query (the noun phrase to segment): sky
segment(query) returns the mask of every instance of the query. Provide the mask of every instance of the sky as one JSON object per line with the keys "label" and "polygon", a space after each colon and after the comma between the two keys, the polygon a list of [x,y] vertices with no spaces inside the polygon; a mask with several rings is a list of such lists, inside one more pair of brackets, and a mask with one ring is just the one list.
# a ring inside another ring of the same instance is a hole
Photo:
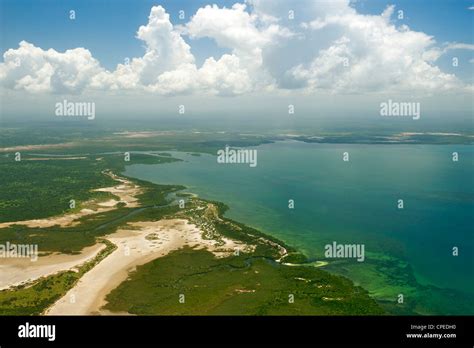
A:
{"label": "sky", "polygon": [[159,115],[176,111],[176,106],[183,104],[196,114],[228,111],[237,117],[244,110],[256,115],[272,112],[284,114],[290,102],[308,118],[312,114],[344,114],[365,115],[376,112],[381,100],[393,99],[425,103],[422,109],[438,116],[445,113],[466,118],[472,116],[474,65],[473,21],[474,1],[452,0],[403,0],[399,1],[367,0],[352,1],[348,0],[242,0],[238,1],[174,0],[167,1],[93,0],[62,1],[44,0],[0,0],[1,52],[0,75],[1,109],[2,117],[25,117],[33,112],[48,115],[57,100],[90,100],[99,103],[104,114],[130,113]]}

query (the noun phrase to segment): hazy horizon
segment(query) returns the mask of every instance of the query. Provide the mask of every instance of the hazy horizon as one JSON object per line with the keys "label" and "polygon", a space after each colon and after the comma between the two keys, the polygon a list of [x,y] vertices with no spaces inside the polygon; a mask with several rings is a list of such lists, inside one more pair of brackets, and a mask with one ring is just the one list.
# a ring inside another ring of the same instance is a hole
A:
{"label": "hazy horizon", "polygon": [[[211,118],[218,123],[232,119],[251,128],[264,121],[270,127],[301,122],[306,126],[318,128],[320,122],[331,123],[366,124],[376,128],[384,128],[393,123],[396,128],[416,129],[427,127],[440,130],[466,127],[472,129],[474,45],[468,27],[474,13],[469,1],[431,3],[399,1],[302,1],[295,3],[280,1],[243,0],[239,1],[217,1],[215,6],[208,2],[142,1],[135,7],[121,1],[121,7],[102,7],[103,2],[57,2],[44,5],[44,1],[22,1],[37,9],[48,8],[54,20],[44,23],[42,17],[26,13],[13,1],[2,1],[0,15],[6,29],[16,20],[25,24],[15,30],[2,31],[0,45],[4,57],[0,64],[1,118],[5,121],[20,120],[56,121],[55,105],[66,100],[75,103],[95,103],[95,120],[161,120],[176,117],[183,118],[197,128]],[[389,119],[380,115],[380,104],[389,100],[401,103],[418,103],[422,112],[419,119]],[[443,22],[443,30],[436,26],[436,22]],[[433,11],[422,11],[428,5]]]}

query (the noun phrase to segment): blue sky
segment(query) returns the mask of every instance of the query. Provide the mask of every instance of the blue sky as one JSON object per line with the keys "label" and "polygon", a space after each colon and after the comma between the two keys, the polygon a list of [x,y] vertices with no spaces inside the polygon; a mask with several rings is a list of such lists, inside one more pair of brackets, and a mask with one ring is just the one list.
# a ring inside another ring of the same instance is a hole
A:
{"label": "blue sky", "polygon": [[[162,1],[140,0],[135,1],[125,0],[69,0],[65,1],[53,0],[1,0],[2,24],[1,51],[16,47],[21,40],[29,41],[44,49],[51,48],[61,51],[71,48],[80,47],[87,47],[101,62],[107,69],[112,69],[126,57],[141,56],[144,51],[143,44],[135,38],[136,32],[140,25],[146,24],[151,7],[155,5],[162,5],[170,15],[173,24],[181,24],[186,21],[179,19],[179,11],[184,10],[187,17],[195,13],[197,9],[210,3],[217,3],[223,6],[231,6],[237,1],[223,1],[213,2],[198,0],[180,0]],[[197,61],[201,62],[210,55],[220,55],[228,51],[219,47],[210,39],[195,40],[193,51],[197,56]],[[69,12],[72,9],[76,11],[76,21],[69,20]]]}
{"label": "blue sky", "polygon": [[[397,9],[403,9],[405,17],[404,21],[411,29],[424,32],[435,37],[439,43],[446,42],[458,42],[473,43],[474,31],[473,11],[467,8],[474,6],[474,1],[470,0],[409,0],[389,1],[359,0],[354,6],[359,12],[372,14],[381,12],[389,4],[395,4]],[[465,64],[459,66],[460,69],[454,69],[451,64],[452,57],[455,56],[466,62],[473,57],[472,52],[460,50],[457,50],[450,55],[441,58],[439,64],[445,71],[455,73],[469,81],[473,80],[472,66]]]}
{"label": "blue sky", "polygon": [[[200,8],[208,4],[230,7],[237,1],[195,0],[170,0],[166,1],[138,0],[134,1],[124,0],[1,0],[1,20],[2,32],[0,46],[2,52],[9,48],[15,48],[21,40],[26,40],[44,49],[51,48],[61,51],[76,47],[87,47],[106,68],[112,69],[126,57],[142,56],[144,49],[142,43],[134,37],[139,26],[145,24],[151,7],[160,4],[170,13],[172,24],[181,24],[186,21],[178,18],[179,10],[184,10],[187,18]],[[390,4],[394,4],[397,9],[403,9],[405,17],[403,22],[415,30],[419,30],[435,37],[438,42],[460,42],[473,43],[474,26],[473,21],[474,11],[468,11],[469,7],[474,6],[474,0],[399,0],[395,1],[377,0],[359,0],[352,4],[362,14],[379,14]],[[209,55],[217,57],[230,50],[218,47],[211,39],[204,38],[193,41],[192,48],[198,63],[202,63]],[[70,9],[76,10],[76,20],[71,22],[67,16]],[[469,52],[455,52],[463,57],[469,55]],[[442,64],[449,69],[450,64]]]}
{"label": "blue sky", "polygon": [[[394,99],[424,101],[424,111],[428,106],[436,113],[457,114],[465,118],[472,112],[474,84],[473,0],[360,0],[356,1],[342,0],[244,0],[240,2],[223,0],[175,0],[161,1],[139,0],[0,0],[0,46],[3,56],[0,66],[0,90],[5,109],[14,113],[27,112],[18,106],[49,110],[58,97],[79,98],[83,96],[119,108],[117,99],[129,108],[148,110],[156,107],[157,103],[164,109],[175,110],[177,103],[193,104],[195,108],[233,108],[237,112],[244,108],[261,112],[269,105],[285,110],[288,103],[298,103],[299,110],[304,109],[311,115],[316,104],[318,111],[365,114],[376,112],[381,100]],[[69,19],[69,10],[75,10],[76,20]],[[288,10],[295,10],[295,19],[288,18]],[[185,11],[185,19],[178,18],[181,10]],[[403,10],[403,19],[398,18],[398,10]],[[453,66],[453,57],[458,58],[458,66]],[[130,64],[125,64],[125,58],[130,58]]]}

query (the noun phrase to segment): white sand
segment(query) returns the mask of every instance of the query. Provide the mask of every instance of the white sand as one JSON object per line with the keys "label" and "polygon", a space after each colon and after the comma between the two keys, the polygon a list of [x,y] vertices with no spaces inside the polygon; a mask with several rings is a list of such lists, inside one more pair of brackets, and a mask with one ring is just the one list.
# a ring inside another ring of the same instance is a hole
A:
{"label": "white sand", "polygon": [[61,148],[71,147],[75,145],[74,143],[70,142],[68,143],[51,144],[33,145],[24,145],[12,147],[8,147],[0,148],[0,152],[20,151],[27,150],[40,150],[44,149]]}
{"label": "white sand", "polygon": [[82,315],[99,314],[106,315],[111,313],[99,309],[106,303],[105,298],[107,294],[121,283],[127,279],[128,275],[137,265],[141,265],[163,256],[186,245],[197,248],[205,248],[212,252],[218,257],[224,257],[230,255],[236,248],[243,249],[243,245],[227,239],[222,240],[223,245],[219,246],[215,240],[206,240],[201,237],[202,232],[194,225],[183,219],[171,219],[152,222],[137,222],[128,224],[132,229],[121,229],[105,238],[116,244],[118,248],[82,277],[76,285],[50,308],[46,311],[46,315]]}
{"label": "white sand", "polygon": [[12,258],[0,259],[0,290],[8,288],[33,281],[42,277],[52,275],[62,271],[68,270],[78,266],[95,257],[106,246],[102,243],[98,243],[93,246],[84,248],[80,254],[74,255],[63,254],[57,253],[45,256],[38,257],[37,261],[33,262],[28,258]]}
{"label": "white sand", "polygon": [[[38,258],[37,262],[33,262],[28,258],[10,258],[0,259],[0,290],[28,282],[66,270],[72,269],[95,257],[99,251],[105,247],[103,243],[99,243],[91,247],[85,248],[79,255],[70,255],[57,253]],[[93,209],[83,208],[78,212],[50,218],[11,222],[0,223],[0,229],[8,227],[16,224],[31,227],[51,227],[57,225],[64,227],[75,226],[79,224],[78,219],[84,216],[95,214],[116,209],[116,204],[120,201],[113,199],[99,203],[91,202],[100,207]],[[135,207],[139,205],[135,196],[142,192],[138,186],[127,180],[108,172],[103,174],[110,176],[121,184],[111,187],[98,189],[97,191],[112,192],[128,207]]]}

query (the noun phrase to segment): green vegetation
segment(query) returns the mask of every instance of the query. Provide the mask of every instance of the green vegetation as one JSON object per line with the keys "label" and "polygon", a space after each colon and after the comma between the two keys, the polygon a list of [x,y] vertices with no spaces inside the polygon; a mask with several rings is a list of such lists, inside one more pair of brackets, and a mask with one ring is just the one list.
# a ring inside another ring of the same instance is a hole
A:
{"label": "green vegetation", "polygon": [[117,247],[106,239],[101,241],[106,244],[106,248],[99,253],[94,259],[85,263],[79,267],[77,272],[71,271],[66,271],[47,277],[42,278],[32,283],[19,286],[13,289],[4,290],[0,291],[0,315],[40,315],[46,309],[53,304],[64,295],[67,291],[73,287],[80,278],[108,255]]}
{"label": "green vegetation", "polygon": [[297,252],[293,252],[288,254],[282,258],[281,262],[285,263],[296,264],[304,264],[310,261],[308,259],[304,254]]}
{"label": "green vegetation", "polygon": [[0,160],[0,179],[2,186],[0,193],[0,207],[2,212],[0,216],[0,222],[25,220],[62,214],[69,210],[70,200],[75,199],[77,207],[80,202],[92,199],[101,200],[106,200],[108,195],[101,192],[93,192],[91,189],[116,185],[115,181],[101,173],[102,167],[100,162],[91,159],[79,160],[63,160],[29,161],[25,155],[20,162],[15,162],[12,158]]}
{"label": "green vegetation", "polygon": [[[94,192],[96,188],[115,186],[117,182],[108,176],[103,174],[104,170],[111,169],[117,172],[122,171],[126,163],[154,164],[178,161],[178,159],[131,153],[130,162],[124,162],[124,155],[108,155],[100,156],[101,160],[96,160],[96,156],[90,156],[83,159],[69,160],[53,159],[41,161],[31,160],[38,157],[23,155],[21,161],[15,162],[12,156],[6,157],[0,157],[0,179],[2,186],[0,193],[0,207],[1,211],[0,222],[28,220],[59,215],[82,209],[81,203],[88,201],[106,201],[114,196],[105,192]],[[154,197],[148,190],[142,196],[144,204],[150,203],[159,204],[163,202],[163,191]],[[70,203],[71,199],[75,200],[76,206],[75,210],[70,210]],[[139,182],[145,186],[150,187],[149,183]]]}
{"label": "green vegetation", "polygon": [[[103,172],[108,169],[120,170],[124,168],[123,158],[116,155],[103,156],[101,161],[91,160],[77,160],[2,162],[0,164],[5,170],[0,171],[0,177],[8,177],[5,190],[0,191],[0,202],[6,202],[9,208],[2,209],[1,221],[13,221],[46,217],[75,212],[86,206],[90,208],[94,206],[94,202],[107,200],[115,196],[105,192],[93,192],[95,188],[115,186],[119,183]],[[120,226],[136,218],[162,217],[161,213],[170,213],[171,210],[164,207],[168,204],[167,197],[170,193],[182,189],[182,186],[172,185],[157,185],[144,181],[133,179],[141,188],[143,192],[137,196],[142,207],[150,207],[150,212],[141,208],[126,208],[120,203],[117,209],[85,216],[77,220],[79,224],[67,227],[54,226],[50,227],[32,228],[20,224],[1,229],[0,243],[38,244],[41,251],[58,251],[64,253],[78,252],[87,246],[95,244],[96,238],[113,232]],[[161,158],[155,157],[152,163],[172,162],[174,158]],[[76,209],[63,209],[69,206],[69,199],[76,199]],[[142,161],[146,155],[136,156],[132,154],[131,161]],[[13,204],[8,199],[17,199],[17,204]],[[33,173],[48,173],[34,176]],[[70,182],[74,183],[71,189]]]}
{"label": "green vegetation", "polygon": [[[0,238],[0,244],[4,244],[7,242],[19,244],[38,244],[40,251],[55,251],[69,254],[79,252],[85,247],[90,246],[96,243],[96,238],[112,233],[119,227],[131,221],[147,221],[158,220],[164,216],[172,214],[178,209],[176,206],[166,206],[164,207],[149,207],[144,209],[140,208],[122,208],[88,216],[79,219],[80,223],[76,226],[66,227],[52,226],[54,227],[32,228],[20,225],[15,225],[1,229]],[[163,191],[159,190],[160,186],[150,196],[157,196],[164,195]],[[173,187],[165,189],[171,191]]]}
{"label": "green vegetation", "polygon": [[[25,226],[15,225],[1,229],[0,243],[38,244],[41,252],[75,253],[101,240],[102,236],[112,233],[129,222],[138,221],[155,221],[164,218],[186,218],[203,230],[203,237],[220,242],[224,236],[252,246],[231,257],[217,259],[208,251],[187,249],[177,251],[138,268],[129,279],[110,294],[107,309],[140,314],[253,314],[260,315],[319,314],[380,314],[383,310],[368,296],[367,292],[342,276],[335,276],[315,267],[289,267],[274,262],[287,252],[285,263],[306,263],[305,256],[278,240],[246,225],[223,217],[228,207],[221,203],[198,199],[189,194],[180,192],[185,187],[176,185],[160,185],[129,178],[144,191],[137,196],[140,204],[139,208],[126,208],[122,203],[117,209],[82,217],[77,225],[66,227],[29,228]],[[118,183],[105,173],[109,171],[120,175],[128,164],[152,164],[178,161],[165,151],[178,150],[194,154],[212,153],[228,144],[234,146],[254,146],[271,141],[262,136],[245,137],[234,134],[211,134],[207,136],[176,132],[149,138],[129,138],[110,130],[60,128],[51,130],[32,131],[31,143],[19,140],[25,138],[25,130],[5,129],[0,131],[0,136],[5,135],[3,146],[13,146],[25,144],[45,144],[74,143],[69,147],[22,151],[22,161],[13,161],[13,151],[0,156],[0,179],[2,183],[0,194],[0,222],[17,221],[55,216],[93,206],[114,196],[109,193],[95,192],[97,188],[114,186]],[[31,284],[0,292],[0,315],[38,315],[68,291],[82,275],[110,253],[115,246],[103,239],[108,247],[93,260],[80,267],[79,272],[68,271],[41,279]],[[181,209],[169,200],[172,193],[177,197],[186,197],[186,209]],[[55,159],[54,154],[81,157],[81,159]],[[178,297],[182,292],[186,297],[186,304],[179,304]],[[76,200],[76,209],[69,209],[70,198]],[[130,162],[124,161],[124,152],[131,152]],[[51,159],[38,161],[36,155]],[[294,295],[294,304],[288,301],[290,295]]]}
{"label": "green vegetation", "polygon": [[[265,136],[256,134],[243,136],[236,132],[223,132],[214,131],[197,133],[184,129],[181,124],[177,130],[163,130],[160,124],[160,130],[150,132],[156,125],[156,123],[149,123],[145,125],[125,123],[117,121],[114,127],[97,123],[92,124],[88,123],[84,124],[69,122],[33,123],[28,125],[15,123],[3,124],[0,130],[0,147],[11,147],[20,145],[39,144],[66,144],[66,147],[58,147],[21,151],[27,153],[31,152],[53,154],[90,154],[119,153],[141,151],[148,151],[163,157],[170,157],[168,151],[181,151],[195,154],[200,153],[216,154],[217,150],[227,145],[236,146],[255,146],[272,141]],[[129,137],[130,133],[144,131],[150,133],[148,137]]]}
{"label": "green vegetation", "polygon": [[[228,237],[256,248],[252,252],[244,247],[238,254],[230,257],[218,259],[207,251],[187,249],[178,251],[140,267],[130,278],[108,296],[109,303],[105,308],[114,311],[125,311],[135,314],[249,314],[263,315],[356,314],[379,314],[383,312],[362,288],[352,286],[352,282],[345,278],[331,275],[314,267],[295,267],[283,266],[275,261],[286,249],[293,250],[287,246],[283,250],[281,241],[267,237],[255,229],[222,217],[227,207],[223,204],[194,198],[187,203],[187,209],[176,210],[170,217],[185,218],[200,227],[204,238],[220,241],[222,237]],[[186,305],[178,301],[179,294],[186,294]],[[295,303],[289,303],[287,297],[291,294],[295,296]]]}
{"label": "green vegetation", "polygon": [[190,193],[181,192],[177,192],[176,195],[176,197],[184,198],[188,197],[192,197],[194,195]]}
{"label": "green vegetation", "polygon": [[180,159],[173,158],[169,156],[158,156],[150,154],[136,153],[131,153],[130,156],[130,163],[127,164],[153,164],[168,163],[172,162],[181,161]]}
{"label": "green vegetation", "polygon": [[[361,287],[356,287],[347,279],[314,268],[281,266],[269,260],[244,254],[227,258],[217,259],[210,252],[202,250],[194,250],[187,248],[172,253],[140,267],[130,275],[130,279],[123,283],[106,297],[108,302],[105,308],[114,311],[125,311],[133,314],[144,315],[156,314],[163,315],[340,315],[349,315],[382,314],[383,312]],[[180,303],[179,298],[180,294],[185,294],[185,303]]]}

